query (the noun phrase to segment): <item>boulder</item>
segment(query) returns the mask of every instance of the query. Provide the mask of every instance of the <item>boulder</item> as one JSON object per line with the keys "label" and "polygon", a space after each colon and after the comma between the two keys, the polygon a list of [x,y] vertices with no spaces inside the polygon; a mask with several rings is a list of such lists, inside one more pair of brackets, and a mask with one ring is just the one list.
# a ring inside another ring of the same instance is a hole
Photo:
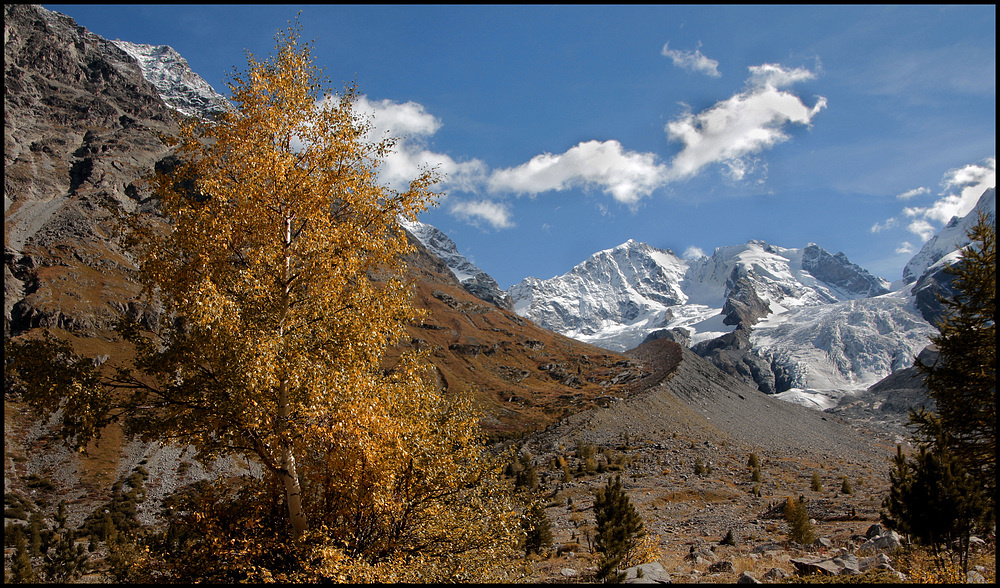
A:
{"label": "boulder", "polygon": [[969,570],[967,573],[967,583],[972,584],[983,584],[988,583],[987,579],[979,572],[975,570]]}
{"label": "boulder", "polygon": [[624,572],[625,574],[624,583],[672,583],[671,578],[660,562],[642,564],[628,568]]}
{"label": "boulder", "polygon": [[872,539],[881,536],[886,532],[884,528],[880,523],[875,523],[868,528],[865,534],[866,539]]}
{"label": "boulder", "polygon": [[894,531],[889,531],[888,533],[872,538],[857,548],[857,553],[861,555],[871,555],[886,552],[892,552],[902,547],[902,543],[898,534]]}
{"label": "boulder", "polygon": [[733,563],[727,560],[724,560],[711,564],[707,570],[711,573],[735,573],[735,567]]}
{"label": "boulder", "polygon": [[820,537],[814,541],[813,546],[818,548],[825,549],[829,549],[833,546],[833,542],[828,538],[824,537]]}
{"label": "boulder", "polygon": [[756,584],[761,582],[754,577],[749,571],[744,571],[739,576],[736,581],[737,584]]}
{"label": "boulder", "polygon": [[852,554],[847,554],[827,559],[813,556],[798,558],[794,558],[790,560],[797,570],[800,575],[808,575],[817,574],[837,576],[842,575],[856,575],[861,573],[858,558]]}
{"label": "boulder", "polygon": [[779,544],[773,543],[767,543],[755,547],[751,550],[751,554],[770,555],[780,553],[785,551],[785,548]]}

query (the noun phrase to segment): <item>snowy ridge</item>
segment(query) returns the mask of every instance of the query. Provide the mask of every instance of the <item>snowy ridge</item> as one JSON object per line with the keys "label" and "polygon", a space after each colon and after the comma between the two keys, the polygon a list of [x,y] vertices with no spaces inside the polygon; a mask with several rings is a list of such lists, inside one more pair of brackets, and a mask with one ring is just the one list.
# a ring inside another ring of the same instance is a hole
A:
{"label": "snowy ridge", "polygon": [[404,218],[400,217],[398,221],[403,228],[409,232],[432,253],[444,261],[455,277],[470,293],[496,305],[507,308],[510,304],[506,294],[499,287],[495,280],[458,252],[458,248],[451,238],[434,226],[416,221],[410,221]]}
{"label": "snowy ridge", "polygon": [[905,283],[909,284],[914,282],[929,271],[933,271],[943,265],[949,265],[957,259],[958,252],[969,243],[967,232],[978,221],[978,213],[982,212],[995,218],[995,188],[990,188],[984,192],[973,209],[962,218],[953,217],[946,226],[925,243],[919,252],[908,262],[903,271],[903,279]]}
{"label": "snowy ridge", "polygon": [[[888,284],[847,261],[846,257],[832,256],[813,244],[803,249],[785,249],[756,240],[740,245],[716,248],[712,256],[683,261],[671,252],[631,240],[619,246],[596,253],[564,275],[547,280],[528,278],[508,289],[516,312],[551,330],[610,349],[620,351],[636,346],[652,331],[680,327],[689,333],[693,344],[732,331],[736,325],[723,323],[722,309],[740,279],[745,278],[773,313],[781,313],[791,308],[834,303],[888,291]],[[851,278],[830,285],[806,269],[814,259],[824,259],[828,273]],[[831,262],[838,271],[830,271]]]}
{"label": "snowy ridge", "polygon": [[226,110],[229,105],[228,100],[217,92],[202,78],[191,70],[186,59],[169,46],[138,44],[114,39],[113,43],[136,60],[145,79],[154,85],[164,102],[169,106],[187,116],[196,116],[202,118],[210,118],[215,114]]}

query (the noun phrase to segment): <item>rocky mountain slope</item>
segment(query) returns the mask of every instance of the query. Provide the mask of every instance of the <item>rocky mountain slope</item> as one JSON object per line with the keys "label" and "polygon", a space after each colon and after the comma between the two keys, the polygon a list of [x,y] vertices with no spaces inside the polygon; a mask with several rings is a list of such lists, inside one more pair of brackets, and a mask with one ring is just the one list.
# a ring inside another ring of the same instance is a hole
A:
{"label": "rocky mountain slope", "polygon": [[984,192],[972,210],[963,217],[953,217],[948,224],[923,245],[922,249],[905,265],[902,281],[908,285],[908,292],[913,296],[915,304],[927,321],[933,324],[941,318],[942,310],[939,297],[948,298],[954,294],[951,288],[952,276],[943,269],[955,263],[961,249],[969,244],[967,232],[977,222],[979,212],[996,219],[995,200],[995,187]]}
{"label": "rocky mountain slope", "polygon": [[140,179],[169,153],[157,135],[177,133],[177,121],[132,58],[112,43],[77,26],[71,18],[28,5],[5,5],[4,212],[4,336],[40,327],[60,327],[76,335],[93,336],[120,312],[141,313],[142,309],[128,303],[137,290],[127,278],[135,267],[113,238],[118,215],[150,211],[152,206]]}

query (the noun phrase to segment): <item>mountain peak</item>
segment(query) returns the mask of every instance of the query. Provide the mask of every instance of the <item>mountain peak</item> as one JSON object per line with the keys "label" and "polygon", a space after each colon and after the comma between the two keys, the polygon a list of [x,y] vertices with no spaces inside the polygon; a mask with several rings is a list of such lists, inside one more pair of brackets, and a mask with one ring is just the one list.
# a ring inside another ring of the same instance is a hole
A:
{"label": "mountain peak", "polygon": [[139,44],[115,39],[112,43],[136,60],[145,79],[154,85],[161,97],[167,105],[187,116],[196,116],[202,118],[210,118],[216,114],[225,111],[229,106],[228,100],[217,92],[202,78],[192,71],[186,59],[168,45],[155,45]]}
{"label": "mountain peak", "polygon": [[926,242],[917,254],[913,256],[904,268],[902,276],[905,283],[910,284],[915,282],[930,270],[937,262],[970,244],[966,233],[978,221],[978,213],[982,212],[995,218],[995,187],[985,190],[971,211],[961,218],[954,217],[936,234]]}
{"label": "mountain peak", "polygon": [[502,291],[494,279],[461,254],[453,240],[434,226],[417,221],[410,221],[401,217],[399,221],[402,227],[409,232],[422,244],[435,255],[444,261],[454,276],[468,292],[481,299],[501,308],[512,310],[511,303],[506,293]]}

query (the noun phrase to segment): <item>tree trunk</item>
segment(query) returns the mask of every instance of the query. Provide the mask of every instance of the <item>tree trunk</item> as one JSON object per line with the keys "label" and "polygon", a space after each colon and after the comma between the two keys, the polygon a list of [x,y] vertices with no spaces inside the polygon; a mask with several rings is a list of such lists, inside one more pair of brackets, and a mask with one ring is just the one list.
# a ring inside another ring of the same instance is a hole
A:
{"label": "tree trunk", "polygon": [[284,486],[285,490],[289,519],[292,525],[294,537],[297,541],[308,528],[307,520],[302,506],[301,493],[291,439],[283,438],[289,415],[286,384],[283,380],[280,385],[279,398],[279,441],[282,445],[279,468],[279,476]]}
{"label": "tree trunk", "polygon": [[[299,540],[308,528],[307,520],[302,505],[301,493],[294,454],[292,450],[292,439],[287,436],[290,413],[287,379],[281,378],[279,385],[277,432],[281,450],[279,474],[285,489],[289,518],[292,525],[295,541]],[[292,215],[286,215],[284,219],[283,251],[284,257],[282,272],[282,311],[278,326],[280,336],[284,336],[286,317],[290,302],[291,275],[291,255],[290,248],[293,240],[292,229]]]}

